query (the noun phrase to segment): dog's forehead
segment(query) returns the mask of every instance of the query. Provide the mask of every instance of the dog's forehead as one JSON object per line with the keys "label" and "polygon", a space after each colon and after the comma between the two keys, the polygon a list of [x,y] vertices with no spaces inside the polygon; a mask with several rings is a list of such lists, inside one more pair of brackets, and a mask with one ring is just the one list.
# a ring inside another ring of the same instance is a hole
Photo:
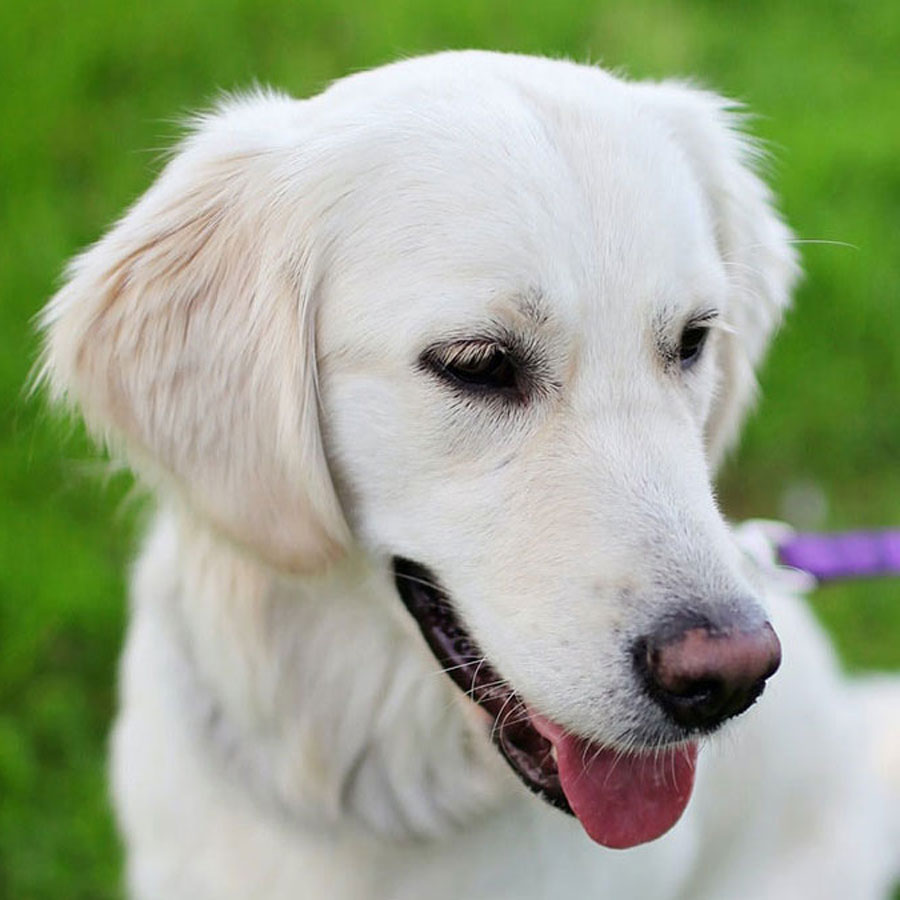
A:
{"label": "dog's forehead", "polygon": [[375,105],[380,117],[357,152],[360,159],[332,241],[339,254],[329,279],[336,295],[363,299],[374,320],[390,323],[401,309],[407,331],[459,327],[486,315],[551,314],[573,329],[595,320],[625,319],[713,304],[724,280],[711,215],[697,179],[681,147],[629,86],[609,77],[575,91],[545,83],[457,78],[443,92],[437,84],[429,94],[402,92],[392,105],[390,90]]}

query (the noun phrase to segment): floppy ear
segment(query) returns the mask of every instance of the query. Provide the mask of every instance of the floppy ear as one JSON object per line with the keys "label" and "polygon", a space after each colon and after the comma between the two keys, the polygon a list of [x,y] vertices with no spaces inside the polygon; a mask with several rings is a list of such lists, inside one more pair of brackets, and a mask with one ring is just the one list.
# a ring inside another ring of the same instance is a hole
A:
{"label": "floppy ear", "polygon": [[715,94],[679,83],[665,82],[645,87],[647,99],[661,115],[683,149],[706,196],[714,222],[719,250],[726,267],[731,290],[724,316],[734,332],[721,334],[718,343],[720,383],[707,424],[707,443],[711,462],[716,466],[737,435],[738,429],[756,393],[754,370],[760,362],[772,334],[781,319],[800,271],[790,232],[776,212],[773,195],[755,171],[764,155],[751,139],[741,132],[742,119],[735,104]]}
{"label": "floppy ear", "polygon": [[269,93],[232,101],[201,121],[153,186],[103,238],[70,265],[65,285],[43,311],[45,342],[42,374],[55,394],[79,406],[90,429],[122,452],[152,487],[180,500],[226,535],[280,568],[296,572],[318,569],[339,554],[349,535],[327,469],[318,423],[315,381],[313,288],[316,281],[313,204],[300,185],[304,168],[296,162],[301,103]]}

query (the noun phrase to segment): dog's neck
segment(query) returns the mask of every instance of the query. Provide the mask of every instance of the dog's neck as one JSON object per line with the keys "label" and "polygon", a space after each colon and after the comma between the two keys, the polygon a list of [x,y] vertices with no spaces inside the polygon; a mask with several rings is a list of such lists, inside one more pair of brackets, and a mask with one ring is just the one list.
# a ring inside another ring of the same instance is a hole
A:
{"label": "dog's neck", "polygon": [[226,768],[225,777],[243,782],[258,801],[303,824],[364,826],[382,835],[400,838],[442,834],[494,805],[510,786],[509,776],[487,739],[476,710],[439,671],[403,608],[387,571],[359,553],[347,557],[322,576],[286,579],[204,528],[170,511],[160,514],[143,559],[153,559],[153,573],[137,570],[137,602],[161,595],[158,589],[141,590],[141,581],[166,572],[171,580],[163,594],[171,604],[172,640],[178,644],[184,664],[181,689],[190,725]]}

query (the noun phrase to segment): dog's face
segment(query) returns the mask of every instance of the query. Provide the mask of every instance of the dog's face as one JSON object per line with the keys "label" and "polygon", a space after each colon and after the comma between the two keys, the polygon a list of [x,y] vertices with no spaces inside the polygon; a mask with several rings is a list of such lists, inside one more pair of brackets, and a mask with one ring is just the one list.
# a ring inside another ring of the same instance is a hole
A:
{"label": "dog's face", "polygon": [[[279,568],[302,571],[338,556],[351,540],[395,570],[398,589],[439,660],[487,711],[499,746],[528,786],[576,812],[596,839],[617,847],[654,837],[675,821],[690,793],[695,737],[751,704],[777,663],[777,644],[754,598],[712,495],[711,472],[752,390],[751,370],[787,296],[794,266],[786,235],[715,98],[682,87],[627,85],[595,70],[544,61],[470,54],[416,61],[347,80],[306,105],[260,97],[211,120],[127,219],[83,259],[48,315],[50,375],[78,398],[91,422],[114,433],[157,483]],[[672,782],[659,785],[615,755],[663,747]],[[645,804],[638,825],[586,807]],[[635,782],[609,795],[614,770]]]}

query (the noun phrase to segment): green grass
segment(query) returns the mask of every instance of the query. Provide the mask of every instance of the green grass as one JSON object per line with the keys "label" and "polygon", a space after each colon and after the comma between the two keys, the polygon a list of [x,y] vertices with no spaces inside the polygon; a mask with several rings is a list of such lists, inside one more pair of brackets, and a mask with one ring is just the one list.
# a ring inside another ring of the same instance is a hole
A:
{"label": "green grass", "polygon": [[[104,788],[104,745],[114,703],[116,661],[125,617],[125,575],[136,537],[135,507],[123,502],[129,484],[122,477],[105,486],[82,434],[23,398],[22,386],[37,349],[30,319],[53,290],[65,259],[91,240],[151,181],[180,114],[209,102],[220,91],[262,81],[307,95],[341,74],[406,55],[448,47],[478,46],[595,59],[639,77],[689,75],[747,102],[760,116],[754,127],[777,152],[774,180],[788,217],[801,237],[846,242],[853,246],[805,245],[806,282],[762,378],[764,401],[722,483],[723,504],[735,517],[783,515],[785,491],[803,483],[826,502],[825,515],[790,506],[788,512],[821,527],[900,524],[900,316],[896,315],[900,274],[900,9],[894,0],[817,3],[756,3],[563,0],[536,2],[341,0],[327,4],[305,0],[160,0],[139,6],[100,0],[0,5],[0,604],[0,896],[14,898],[97,898],[117,895],[121,862]],[[900,667],[900,581],[823,589],[814,601],[851,668]]]}

